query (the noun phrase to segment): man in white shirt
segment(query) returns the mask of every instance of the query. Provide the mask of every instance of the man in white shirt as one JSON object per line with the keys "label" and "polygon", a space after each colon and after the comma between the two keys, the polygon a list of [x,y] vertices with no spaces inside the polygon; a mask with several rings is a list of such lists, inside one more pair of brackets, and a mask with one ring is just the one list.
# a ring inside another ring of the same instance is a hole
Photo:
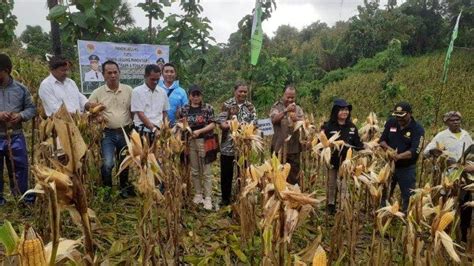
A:
{"label": "man in white shirt", "polygon": [[472,139],[468,132],[461,128],[461,123],[462,117],[460,113],[456,111],[450,111],[444,115],[443,120],[448,127],[447,129],[442,131],[438,133],[426,147],[424,151],[424,155],[427,156],[431,155],[437,157],[441,155],[443,151],[439,149],[439,145],[440,146],[444,147],[449,157],[449,162],[452,163],[458,162],[467,148],[469,148],[473,143]]}
{"label": "man in white shirt", "polygon": [[162,125],[167,113],[169,106],[168,98],[165,92],[156,85],[160,79],[161,71],[158,65],[152,64],[145,67],[144,84],[135,88],[132,93],[131,104],[131,110],[134,114],[134,118],[133,120],[135,128],[140,134],[144,134],[149,136],[151,141],[155,135],[159,133],[159,130]]}
{"label": "man in white shirt", "polygon": [[39,96],[42,101],[43,107],[47,116],[51,116],[59,110],[60,106],[64,103],[67,109],[71,113],[82,112],[84,111],[84,107],[88,100],[83,94],[81,94],[75,82],[68,77],[70,70],[70,61],[61,56],[54,56],[49,60],[50,75],[41,82],[39,90]]}

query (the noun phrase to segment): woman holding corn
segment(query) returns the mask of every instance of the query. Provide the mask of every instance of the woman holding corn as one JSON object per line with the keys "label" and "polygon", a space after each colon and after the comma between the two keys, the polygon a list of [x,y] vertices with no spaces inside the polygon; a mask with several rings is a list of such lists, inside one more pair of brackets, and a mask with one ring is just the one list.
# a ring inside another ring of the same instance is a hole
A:
{"label": "woman holding corn", "polygon": [[343,140],[345,144],[340,151],[336,150],[332,153],[331,162],[332,167],[328,172],[327,199],[327,209],[330,214],[334,214],[336,211],[335,201],[336,203],[336,194],[338,186],[342,195],[345,195],[347,189],[337,177],[340,164],[345,159],[349,149],[348,147],[352,147],[357,150],[362,149],[363,148],[363,144],[360,139],[357,128],[351,120],[351,116],[352,106],[342,99],[336,99],[333,105],[329,121],[324,124],[322,130],[328,138],[339,132],[340,136],[338,140]]}
{"label": "woman holding corn", "polygon": [[190,103],[178,109],[177,116],[182,122],[187,122],[192,131],[190,135],[188,143],[191,172],[191,176],[195,192],[193,200],[194,204],[203,204],[206,210],[212,210],[212,200],[211,198],[212,184],[211,162],[215,160],[215,156],[209,156],[212,151],[212,145],[208,145],[209,141],[214,141],[214,136],[213,131],[215,127],[215,122],[214,111],[211,105],[203,103],[202,97],[203,97],[201,88],[196,85],[192,85],[189,89],[189,95]]}

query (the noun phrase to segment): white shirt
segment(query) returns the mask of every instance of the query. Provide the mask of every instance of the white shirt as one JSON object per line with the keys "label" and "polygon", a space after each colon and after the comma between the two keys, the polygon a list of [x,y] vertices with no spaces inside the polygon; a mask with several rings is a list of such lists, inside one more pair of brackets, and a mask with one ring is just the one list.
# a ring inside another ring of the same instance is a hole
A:
{"label": "white shirt", "polygon": [[[153,91],[144,83],[144,84],[133,89],[132,93],[131,104],[131,111],[133,112],[144,112],[144,114],[150,121],[150,122],[159,127],[161,127],[163,120],[163,112],[169,110],[169,105],[168,98],[165,92],[157,86]],[[135,113],[133,121],[135,126],[139,126],[143,124],[143,123],[136,113]]]}
{"label": "white shirt", "polygon": [[442,144],[446,149],[449,157],[457,161],[461,158],[463,151],[463,146],[465,150],[470,147],[473,143],[472,139],[468,132],[462,129],[461,130],[461,137],[458,139],[449,129],[439,132],[426,147],[423,154],[428,155],[429,151],[436,148],[436,143]]}
{"label": "white shirt", "polygon": [[104,81],[104,78],[102,73],[98,71],[91,70],[85,73],[84,81],[90,81],[88,82],[95,81]]}
{"label": "white shirt", "polygon": [[41,98],[46,115],[50,116],[59,110],[60,106],[64,103],[67,109],[70,113],[74,113],[78,110],[81,114],[84,110],[84,107],[88,100],[83,94],[81,94],[77,86],[73,80],[66,78],[64,82],[58,81],[51,73],[48,77],[41,82],[39,90],[39,97]]}

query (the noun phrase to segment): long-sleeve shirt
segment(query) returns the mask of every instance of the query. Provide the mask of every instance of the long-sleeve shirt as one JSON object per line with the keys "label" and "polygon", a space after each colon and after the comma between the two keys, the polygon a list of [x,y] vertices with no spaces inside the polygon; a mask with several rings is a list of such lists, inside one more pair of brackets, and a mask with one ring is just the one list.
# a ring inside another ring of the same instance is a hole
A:
{"label": "long-sleeve shirt", "polygon": [[77,86],[73,80],[67,78],[62,82],[58,81],[51,73],[47,78],[43,80],[40,86],[39,91],[39,97],[41,98],[46,115],[50,116],[57,112],[63,103],[64,103],[69,113],[73,113],[78,112],[82,113],[86,104],[88,100],[83,94],[81,94]]}
{"label": "long-sleeve shirt", "polygon": [[[4,88],[0,86],[0,112],[12,112],[19,113],[23,121],[11,126],[13,130],[12,134],[20,134],[22,131],[22,122],[32,119],[36,114],[36,108],[32,100],[31,94],[27,88],[22,84],[17,81],[10,79],[9,84]],[[6,122],[0,122],[0,136],[4,136],[6,131]]]}
{"label": "long-sleeve shirt", "polygon": [[[328,122],[323,125],[324,132],[329,139],[338,132],[340,132],[340,136],[338,140],[342,140],[348,145],[353,146],[353,149],[358,150],[363,149],[363,144],[360,139],[357,128],[352,122],[348,121],[343,125],[338,124],[340,123],[334,122]],[[346,157],[347,152],[349,147],[344,146],[341,151],[334,151],[331,157],[331,163],[334,168],[338,169],[341,163]]]}
{"label": "long-sleeve shirt", "polygon": [[[287,144],[286,151],[287,154],[296,154],[300,153],[302,149],[299,138],[299,131],[294,132],[293,128],[290,124],[289,119],[286,113],[283,118],[277,123],[273,123],[274,130],[274,134],[272,138],[271,147],[271,151],[278,153],[284,145],[286,138],[290,135],[292,136]],[[280,100],[273,105],[270,111],[270,117],[272,118],[279,113],[284,112],[285,108],[284,102]],[[298,120],[303,120],[304,116],[304,113],[301,107],[298,104],[296,107],[296,115]]]}
{"label": "long-sleeve shirt", "polygon": [[424,151],[424,155],[428,155],[431,150],[436,148],[436,143],[444,145],[447,151],[449,157],[456,161],[457,161],[462,157],[463,153],[463,149],[466,150],[473,144],[473,140],[467,131],[461,129],[460,133],[459,138],[453,133],[448,129],[439,132],[431,141],[426,147]]}
{"label": "long-sleeve shirt", "polygon": [[422,140],[424,136],[424,130],[420,124],[419,124],[412,118],[408,125],[402,129],[395,118],[391,118],[385,123],[384,130],[380,139],[380,142],[385,141],[391,148],[396,149],[398,154],[408,151],[410,151],[413,156],[409,159],[404,159],[398,160],[395,164],[396,167],[407,167],[416,164],[417,159],[421,150],[422,144]]}

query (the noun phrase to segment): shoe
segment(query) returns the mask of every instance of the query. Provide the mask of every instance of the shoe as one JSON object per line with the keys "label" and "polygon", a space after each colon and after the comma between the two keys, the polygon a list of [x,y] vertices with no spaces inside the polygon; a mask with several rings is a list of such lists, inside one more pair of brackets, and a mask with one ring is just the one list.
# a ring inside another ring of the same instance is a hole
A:
{"label": "shoe", "polygon": [[122,188],[120,192],[120,196],[125,199],[125,198],[136,197],[136,194],[134,188],[130,186],[131,187]]}
{"label": "shoe", "polygon": [[208,210],[212,210],[212,202],[211,197],[206,197],[203,202],[204,208],[204,209]]}
{"label": "shoe", "polygon": [[6,204],[8,202],[2,197],[0,197],[0,206],[2,206]]}
{"label": "shoe", "polygon": [[327,206],[327,210],[330,215],[334,215],[336,213],[336,209],[335,204],[328,204]]}
{"label": "shoe", "polygon": [[203,199],[202,194],[196,194],[193,199],[193,203],[197,205],[201,203],[203,203]]}

